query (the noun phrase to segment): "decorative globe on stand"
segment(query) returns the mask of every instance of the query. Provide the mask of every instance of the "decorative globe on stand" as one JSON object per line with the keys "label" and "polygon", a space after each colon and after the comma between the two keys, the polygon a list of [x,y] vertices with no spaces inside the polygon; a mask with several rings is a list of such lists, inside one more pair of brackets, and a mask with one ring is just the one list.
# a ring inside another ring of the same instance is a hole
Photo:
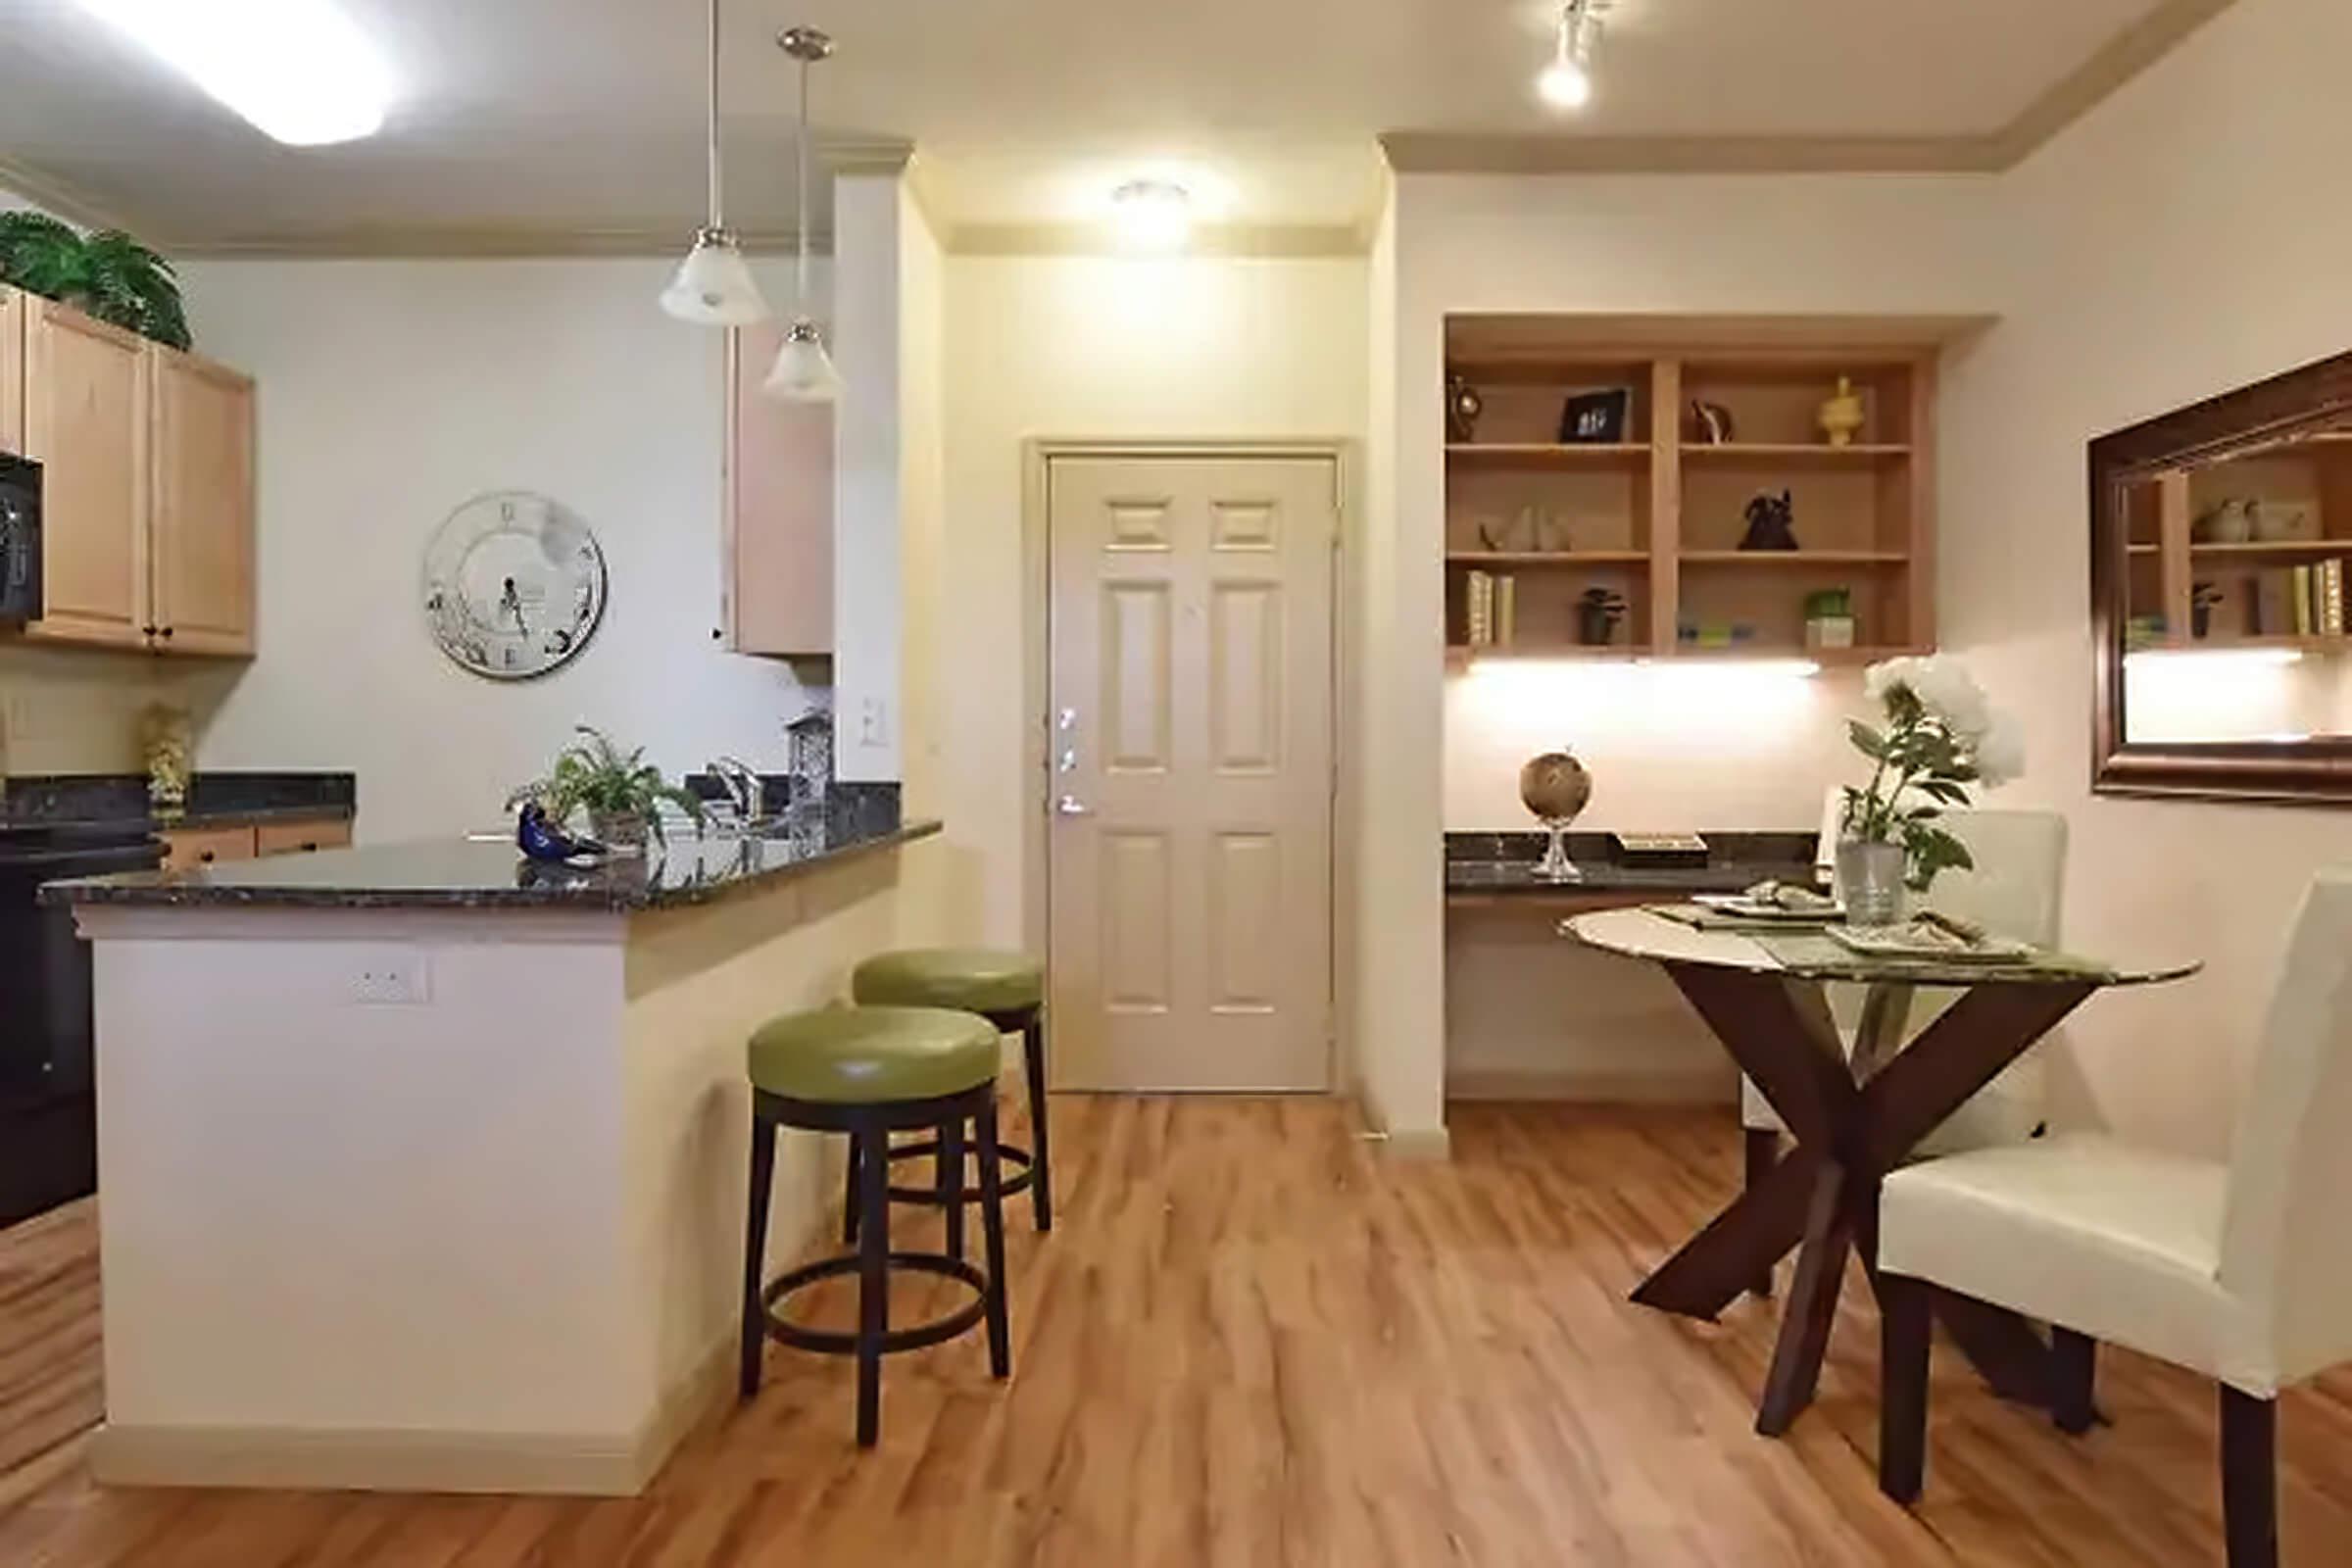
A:
{"label": "decorative globe on stand", "polygon": [[1583,877],[1568,856],[1566,841],[1569,826],[1590,802],[1592,786],[1591,775],[1579,760],[1565,750],[1537,756],[1523,766],[1520,777],[1521,801],[1550,833],[1548,851],[1535,872],[1540,878],[1558,882],[1580,881]]}

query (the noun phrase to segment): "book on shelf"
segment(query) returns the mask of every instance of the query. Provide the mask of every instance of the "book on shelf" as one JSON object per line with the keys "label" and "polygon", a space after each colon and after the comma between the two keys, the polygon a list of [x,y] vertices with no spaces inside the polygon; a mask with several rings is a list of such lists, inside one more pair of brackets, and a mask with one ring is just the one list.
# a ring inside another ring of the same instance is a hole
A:
{"label": "book on shelf", "polygon": [[1507,647],[1516,640],[1516,580],[1512,575],[1474,569],[1464,574],[1465,644],[1472,648]]}
{"label": "book on shelf", "polygon": [[2314,605],[2313,594],[2315,575],[2310,565],[2297,565],[2290,569],[2293,634],[2297,636],[2309,636],[2315,633]]}
{"label": "book on shelf", "polygon": [[2315,608],[2318,633],[2324,636],[2342,637],[2346,632],[2344,563],[2340,557],[2322,563],[2316,569]]}

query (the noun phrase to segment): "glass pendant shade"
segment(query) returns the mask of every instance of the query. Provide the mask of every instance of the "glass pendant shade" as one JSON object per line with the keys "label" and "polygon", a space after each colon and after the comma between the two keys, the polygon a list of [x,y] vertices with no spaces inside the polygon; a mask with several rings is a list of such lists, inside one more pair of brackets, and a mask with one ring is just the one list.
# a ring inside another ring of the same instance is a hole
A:
{"label": "glass pendant shade", "polygon": [[820,331],[813,321],[805,317],[794,320],[762,388],[765,395],[782,402],[830,404],[838,401],[844,385],[825,348]]}
{"label": "glass pendant shade", "polygon": [[764,320],[772,314],[751,273],[734,235],[723,229],[707,227],[697,232],[695,245],[661,297],[662,308],[671,317],[691,323],[715,326],[743,326]]}

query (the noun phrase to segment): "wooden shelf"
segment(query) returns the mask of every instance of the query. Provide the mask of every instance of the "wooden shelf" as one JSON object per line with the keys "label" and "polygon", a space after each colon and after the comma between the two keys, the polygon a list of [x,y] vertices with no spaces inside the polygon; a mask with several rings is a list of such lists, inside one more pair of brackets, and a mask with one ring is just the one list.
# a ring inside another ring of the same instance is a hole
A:
{"label": "wooden shelf", "polygon": [[1575,569],[1593,566],[1647,566],[1651,559],[1648,551],[1596,550],[1592,551],[1544,552],[1484,551],[1448,552],[1445,559],[1447,566],[1512,566],[1544,569]]}
{"label": "wooden shelf", "polygon": [[1782,551],[1685,550],[1678,557],[1685,565],[1755,567],[1874,566],[1900,566],[1909,564],[1909,555],[1898,552],[1817,550]]}
{"label": "wooden shelf", "polygon": [[1701,662],[1810,662],[1834,667],[1856,666],[1934,652],[1921,647],[1863,647],[1820,650],[1779,645],[1744,644],[1720,647],[1678,646],[1671,655],[1629,644],[1614,644],[1603,647],[1570,644],[1519,644],[1474,648],[1450,644],[1446,651],[1449,664],[1459,667],[1475,660],[1535,661],[1539,662],[1575,661],[1679,663]]}
{"label": "wooden shelf", "polygon": [[2306,564],[2343,557],[2352,557],[2352,539],[2312,540],[2192,544],[2191,559],[2202,561],[2242,561],[2260,563]]}
{"label": "wooden shelf", "polygon": [[2281,634],[2278,635],[2214,637],[2183,642],[2163,641],[2126,649],[2128,654],[2150,653],[2179,654],[2224,653],[2254,651],[2274,651],[2306,653],[2331,657],[2352,654],[2352,636],[2335,636],[2316,634]]}
{"label": "wooden shelf", "polygon": [[1520,466],[1619,466],[1646,463],[1652,452],[1647,444],[1620,443],[1611,444],[1458,443],[1445,447],[1448,462],[1479,463]]}
{"label": "wooden shelf", "polygon": [[1749,443],[1696,444],[1686,442],[1680,450],[1688,462],[1765,466],[1864,466],[1898,461],[1911,456],[1911,446],[1899,444],[1855,444],[1843,447],[1805,443]]}

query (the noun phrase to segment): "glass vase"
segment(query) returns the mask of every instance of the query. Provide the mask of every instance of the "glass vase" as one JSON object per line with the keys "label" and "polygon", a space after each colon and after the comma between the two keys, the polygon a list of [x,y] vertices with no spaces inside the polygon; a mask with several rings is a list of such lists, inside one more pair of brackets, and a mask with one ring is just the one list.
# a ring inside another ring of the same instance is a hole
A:
{"label": "glass vase", "polygon": [[1907,853],[1903,845],[1846,839],[1838,845],[1835,866],[1836,891],[1848,924],[1863,927],[1882,927],[1899,924],[1905,915]]}

